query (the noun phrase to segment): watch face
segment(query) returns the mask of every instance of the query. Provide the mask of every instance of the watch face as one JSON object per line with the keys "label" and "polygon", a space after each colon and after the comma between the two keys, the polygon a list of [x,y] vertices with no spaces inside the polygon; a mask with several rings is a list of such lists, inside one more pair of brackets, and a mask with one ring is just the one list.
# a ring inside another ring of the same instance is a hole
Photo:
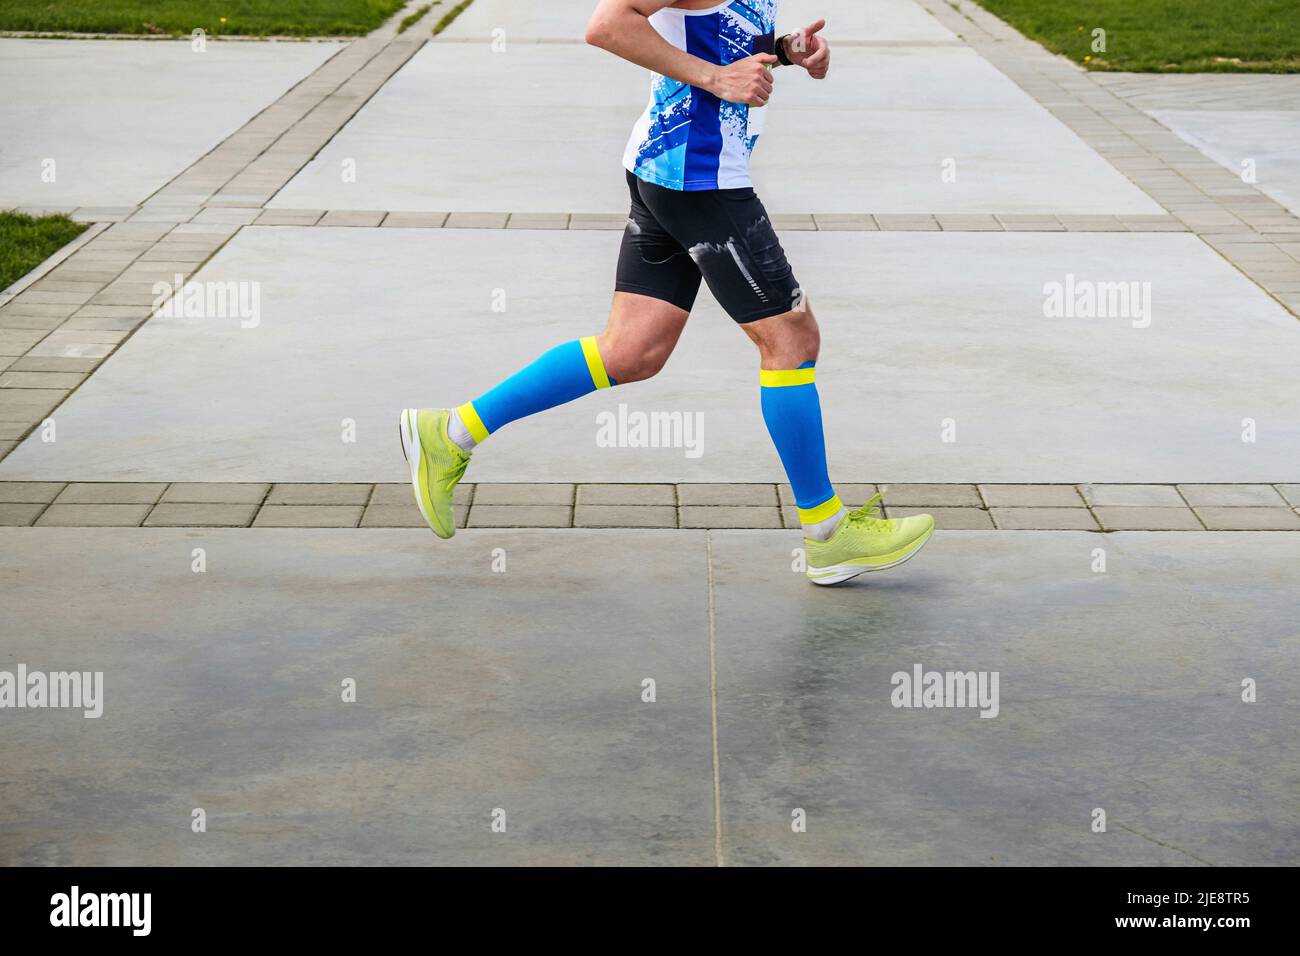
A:
{"label": "watch face", "polygon": [[776,55],[775,42],[776,37],[774,31],[761,35],[754,36],[752,50],[753,54],[763,54]]}

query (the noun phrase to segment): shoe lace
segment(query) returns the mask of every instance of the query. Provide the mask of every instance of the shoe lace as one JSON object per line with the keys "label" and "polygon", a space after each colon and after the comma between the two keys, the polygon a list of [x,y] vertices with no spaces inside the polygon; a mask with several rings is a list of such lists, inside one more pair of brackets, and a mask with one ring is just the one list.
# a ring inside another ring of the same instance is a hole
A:
{"label": "shoe lace", "polygon": [[458,456],[456,461],[445,474],[445,480],[449,487],[454,487],[460,480],[463,476],[467,468],[470,458],[467,454],[465,457]]}
{"label": "shoe lace", "polygon": [[861,525],[868,531],[884,531],[889,530],[891,522],[884,517],[882,493],[876,493],[861,507],[848,513],[846,521]]}

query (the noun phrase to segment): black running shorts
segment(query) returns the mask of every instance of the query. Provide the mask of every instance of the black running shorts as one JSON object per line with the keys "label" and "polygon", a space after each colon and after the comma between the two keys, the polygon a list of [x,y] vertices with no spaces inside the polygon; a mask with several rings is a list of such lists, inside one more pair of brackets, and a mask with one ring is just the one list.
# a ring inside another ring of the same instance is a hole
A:
{"label": "black running shorts", "polygon": [[632,206],[620,249],[615,290],[645,295],[668,302],[688,311],[692,308],[702,277],[723,309],[739,324],[790,312],[801,306],[802,294],[763,205],[751,187],[683,192],[648,183],[626,172]]}

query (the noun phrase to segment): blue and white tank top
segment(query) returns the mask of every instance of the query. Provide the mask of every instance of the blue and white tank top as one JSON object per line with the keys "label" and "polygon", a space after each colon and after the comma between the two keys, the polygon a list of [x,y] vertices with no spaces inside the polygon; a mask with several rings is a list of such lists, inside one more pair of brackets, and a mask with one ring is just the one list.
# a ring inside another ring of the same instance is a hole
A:
{"label": "blue and white tank top", "polygon": [[[624,156],[624,167],[643,180],[671,189],[690,191],[750,187],[749,157],[761,131],[767,107],[756,108],[724,101],[709,92],[653,72],[649,104],[633,129]],[[731,0],[703,10],[663,8],[648,18],[658,33],[676,47],[715,64],[726,65],[758,53],[773,53],[778,0]]]}

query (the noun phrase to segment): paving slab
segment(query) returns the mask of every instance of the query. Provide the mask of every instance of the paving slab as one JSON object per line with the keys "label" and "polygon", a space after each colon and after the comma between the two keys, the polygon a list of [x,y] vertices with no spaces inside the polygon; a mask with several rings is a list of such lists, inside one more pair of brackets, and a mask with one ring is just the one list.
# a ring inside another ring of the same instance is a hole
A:
{"label": "paving slab", "polygon": [[[957,38],[929,14],[911,0],[873,0],[869,5],[857,0],[781,0],[778,30],[786,33],[824,17],[834,28],[834,36],[842,42],[952,42]],[[592,0],[475,0],[440,37],[444,40],[489,41],[497,30],[503,31],[507,50],[511,42],[544,40],[581,42],[587,22],[594,8]]]}
{"label": "paving slab", "polygon": [[[1164,210],[974,50],[962,47],[846,48],[836,52],[834,80],[821,84],[796,75],[781,79],[752,166],[756,187],[773,215],[821,213],[976,213],[1159,214]],[[270,207],[509,213],[608,213],[625,211],[629,202],[621,160],[629,132],[646,99],[646,73],[586,45],[517,44],[495,53],[489,44],[433,42],[416,54],[270,203]],[[582,75],[582,96],[557,107],[554,90],[570,87]],[[340,172],[348,159],[355,163],[355,181],[345,181]]]}
{"label": "paving slab", "polygon": [[[847,587],[813,590],[791,567],[789,535],[769,532],[715,531],[712,536],[715,587],[718,709],[724,853],[726,864],[1021,865],[1292,865],[1300,855],[1300,809],[1293,794],[1300,753],[1294,727],[1300,716],[1300,667],[1294,653],[1295,594],[1300,590],[1300,543],[1286,535],[1197,533],[941,532],[903,572],[863,576]],[[987,720],[974,709],[893,707],[893,676],[919,665],[925,670],[999,673],[999,711]],[[1241,702],[1244,678],[1258,681],[1259,704]],[[1093,809],[1106,810],[1107,832],[1091,832]],[[1106,551],[1106,573],[1091,571],[1099,545]],[[792,832],[792,812],[806,813],[806,833]]]}
{"label": "paving slab", "polygon": [[1300,217],[1300,111],[1276,110],[1153,110],[1151,115],[1214,160],[1240,176],[1245,170],[1243,163],[1249,162],[1253,167],[1253,185]]}
{"label": "paving slab", "polygon": [[[6,711],[0,754],[5,771],[5,821],[0,833],[0,864],[115,865],[712,864],[714,826],[704,534],[681,532],[467,532],[434,548],[428,531],[130,530],[0,530],[0,575],[7,584],[0,620],[6,669],[103,671],[104,715],[94,720],[66,710]],[[190,832],[191,811],[206,810],[207,833]],[[656,702],[642,703],[642,681],[655,680]],[[491,831],[495,809],[505,810],[505,833]],[[204,550],[206,572],[192,572],[195,548]],[[356,703],[341,700],[346,679],[355,681]],[[494,549],[504,549],[505,572],[493,573]]]}
{"label": "paving slab", "polygon": [[[1300,324],[1198,239],[1188,234],[795,233],[782,239],[824,328],[819,375],[833,477],[840,481],[1169,483],[1294,481],[1300,437],[1300,396],[1293,384],[1300,357]],[[607,314],[618,235],[599,232],[349,229],[249,226],[196,275],[199,281],[259,281],[261,318],[254,328],[232,318],[152,318],[57,410],[58,442],[29,439],[0,463],[6,480],[328,482],[403,482],[407,475],[393,427],[400,408],[462,403],[559,342],[599,331]],[[760,416],[753,349],[704,292],[666,372],[650,382],[615,388],[499,431],[477,451],[467,480],[489,482],[780,482],[784,478]],[[1151,281],[1151,324],[1137,329],[1129,319],[1044,318],[1044,285],[1072,275],[1091,281]],[[598,445],[599,416],[652,412],[701,416],[697,447],[617,448]],[[1257,442],[1240,441],[1246,417],[1257,421]],[[952,420],[956,441],[944,441],[944,420]]]}
{"label": "paving slab", "polygon": [[[0,85],[7,93],[0,101],[0,129],[9,130],[0,159],[0,208],[32,204],[84,206],[138,204],[230,135],[344,46],[335,42],[208,42],[203,53],[194,52],[189,41],[78,40],[0,39]],[[53,161],[53,182],[41,177],[50,169],[47,161]]]}

